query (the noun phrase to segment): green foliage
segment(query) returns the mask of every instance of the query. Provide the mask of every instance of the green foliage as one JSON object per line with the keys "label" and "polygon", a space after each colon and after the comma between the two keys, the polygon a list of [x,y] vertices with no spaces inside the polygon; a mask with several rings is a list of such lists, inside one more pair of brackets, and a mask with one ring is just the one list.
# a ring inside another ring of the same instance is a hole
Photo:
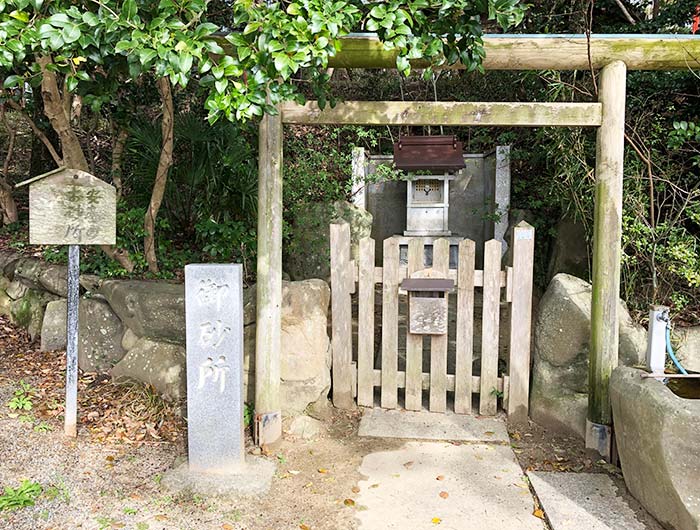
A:
{"label": "green foliage", "polygon": [[13,488],[5,486],[3,495],[0,495],[0,511],[8,511],[34,505],[36,498],[42,493],[42,487],[39,483],[28,480],[23,480],[17,488]]}
{"label": "green foliage", "polygon": [[20,411],[30,411],[33,407],[32,399],[36,391],[31,385],[21,380],[20,383],[20,388],[15,391],[13,396],[7,405],[11,410]]}
{"label": "green foliage", "polygon": [[244,426],[248,427],[252,425],[253,420],[254,416],[254,403],[245,403],[244,408]]}

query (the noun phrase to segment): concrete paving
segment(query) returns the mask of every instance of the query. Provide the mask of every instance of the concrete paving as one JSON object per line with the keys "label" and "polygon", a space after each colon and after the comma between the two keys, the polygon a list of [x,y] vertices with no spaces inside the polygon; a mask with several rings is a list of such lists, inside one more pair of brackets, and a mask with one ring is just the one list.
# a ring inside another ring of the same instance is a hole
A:
{"label": "concrete paving", "polygon": [[455,530],[543,530],[545,526],[543,521],[533,515],[534,503],[529,488],[510,446],[495,444],[472,443],[459,445],[443,442],[408,442],[399,450],[373,453],[365,456],[359,470],[367,478],[358,484],[360,491],[355,499],[360,530],[422,530],[426,529]]}
{"label": "concrete paving", "polygon": [[647,526],[636,518],[635,512],[626,502],[609,476],[601,474],[545,472],[529,472],[528,476],[551,525],[552,530],[646,530]]}
{"label": "concrete paving", "polygon": [[425,411],[418,412],[399,410],[389,410],[375,408],[365,410],[359,426],[359,436],[412,439],[444,440],[475,442],[485,442],[510,443],[504,419],[500,417],[483,417],[468,415],[459,415],[451,413],[432,413]]}

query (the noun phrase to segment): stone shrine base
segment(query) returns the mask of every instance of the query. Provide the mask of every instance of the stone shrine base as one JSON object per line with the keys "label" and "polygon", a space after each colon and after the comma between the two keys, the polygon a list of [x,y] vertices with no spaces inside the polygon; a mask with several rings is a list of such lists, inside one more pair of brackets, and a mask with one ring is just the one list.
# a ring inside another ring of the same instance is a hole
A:
{"label": "stone shrine base", "polygon": [[161,483],[166,488],[175,494],[182,493],[224,497],[252,497],[264,495],[269,491],[276,468],[275,463],[264,458],[248,456],[239,472],[222,474],[190,472],[187,461],[164,474]]}

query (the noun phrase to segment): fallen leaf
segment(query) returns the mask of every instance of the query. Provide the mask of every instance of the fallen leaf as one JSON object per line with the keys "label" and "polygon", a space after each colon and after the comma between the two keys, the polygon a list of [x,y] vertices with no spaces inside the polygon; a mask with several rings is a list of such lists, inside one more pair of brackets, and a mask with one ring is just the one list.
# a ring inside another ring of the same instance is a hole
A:
{"label": "fallen leaf", "polygon": [[492,436],[496,433],[492,431],[487,431],[483,433],[485,434],[484,435],[488,436]]}
{"label": "fallen leaf", "polygon": [[106,457],[106,460],[109,462],[113,462],[115,460],[114,456],[110,455]]}
{"label": "fallen leaf", "polygon": [[445,491],[441,491],[439,494],[440,497],[444,499],[447,499],[449,497],[449,493]]}
{"label": "fallen leaf", "polygon": [[360,488],[356,486],[355,486],[351,488],[351,491],[356,494],[360,493]]}
{"label": "fallen leaf", "polygon": [[291,475],[296,475],[300,474],[300,471],[298,470],[290,470],[287,472]]}
{"label": "fallen leaf", "polygon": [[409,461],[403,464],[403,466],[407,469],[411,469],[413,467],[414,463],[414,461]]}
{"label": "fallen leaf", "polygon": [[431,521],[433,525],[439,525],[441,522],[441,518],[437,517],[433,517]]}
{"label": "fallen leaf", "polygon": [[436,478],[436,480],[441,481],[445,479],[446,478],[442,475],[438,475]]}
{"label": "fallen leaf", "polygon": [[328,470],[325,468],[319,468],[317,473],[324,474],[328,473]]}
{"label": "fallen leaf", "polygon": [[221,525],[222,530],[233,530],[234,528],[231,524],[225,523]]}
{"label": "fallen leaf", "polygon": [[373,489],[375,488],[378,488],[379,487],[379,483],[374,483],[376,484],[373,484],[369,487]]}
{"label": "fallen leaf", "polygon": [[300,530],[311,530],[310,527],[304,524],[300,524],[299,526]]}
{"label": "fallen leaf", "polygon": [[544,513],[542,509],[538,508],[537,508],[533,511],[533,515],[538,518],[543,519],[544,519]]}
{"label": "fallen leaf", "polygon": [[344,500],[344,505],[350,507],[354,506],[355,505],[355,501],[352,499],[348,498]]}

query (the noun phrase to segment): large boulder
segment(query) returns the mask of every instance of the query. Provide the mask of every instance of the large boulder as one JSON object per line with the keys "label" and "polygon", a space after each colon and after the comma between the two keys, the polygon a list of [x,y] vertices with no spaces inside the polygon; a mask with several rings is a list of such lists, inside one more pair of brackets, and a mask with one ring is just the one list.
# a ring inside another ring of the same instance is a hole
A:
{"label": "large boulder", "polygon": [[186,356],[185,349],[180,345],[169,343],[153,341],[142,337],[136,344],[111,371],[113,379],[117,382],[129,380],[151,385],[165,398],[171,400],[180,400],[186,396]]}
{"label": "large boulder", "polygon": [[107,372],[119,361],[124,357],[125,351],[120,344],[124,331],[124,327],[120,319],[106,302],[95,299],[81,299],[79,306],[79,322],[80,326],[79,337],[78,362],[81,369],[88,372]]}
{"label": "large boulder", "polygon": [[[583,280],[567,274],[557,274],[552,280],[540,302],[534,332],[534,356],[533,377],[530,407],[532,419],[548,428],[576,434],[584,438],[587,406],[588,380],[588,367],[591,321],[591,285]],[[619,352],[620,364],[631,366],[644,363],[646,349],[646,331],[634,323],[621,301],[618,308],[620,327]]]}
{"label": "large boulder", "polygon": [[159,282],[110,280],[102,283],[98,289],[98,293],[104,297],[126,327],[130,328],[137,336],[149,338],[155,340],[181,344],[185,344],[185,322],[184,285]]}
{"label": "large boulder", "polygon": [[297,206],[294,213],[294,223],[291,229],[289,246],[287,247],[285,269],[293,280],[302,280],[312,278],[328,279],[330,275],[330,224],[334,222],[346,222],[350,224],[351,242],[355,256],[357,246],[360,239],[370,236],[372,225],[372,215],[366,210],[344,201],[339,201],[333,204],[313,202]]}
{"label": "large boulder", "polygon": [[39,279],[43,269],[43,263],[39,259],[33,258],[22,258],[17,261],[14,267],[14,279],[19,279],[28,286],[34,289],[43,289]]}
{"label": "large boulder", "polygon": [[617,446],[624,478],[629,491],[664,527],[679,530],[700,530],[700,525],[700,436],[700,400],[685,399],[676,395],[663,383],[651,378],[641,379],[641,371],[625,367],[618,367],[612,374],[610,390]]}
{"label": "large boulder", "polygon": [[678,333],[680,340],[676,351],[679,361],[686,370],[696,372],[700,372],[700,326],[696,326],[682,329]]}
{"label": "large boulder", "polygon": [[[283,413],[286,416],[298,415],[306,409],[308,405],[326,397],[330,388],[331,380],[330,374],[331,358],[330,343],[327,330],[330,289],[323,280],[312,279],[298,282],[283,282],[282,320],[281,325],[282,346],[281,351],[281,386]],[[245,354],[244,361],[246,400],[251,401],[254,396],[255,376],[255,346],[256,324],[245,326],[244,333]]]}

